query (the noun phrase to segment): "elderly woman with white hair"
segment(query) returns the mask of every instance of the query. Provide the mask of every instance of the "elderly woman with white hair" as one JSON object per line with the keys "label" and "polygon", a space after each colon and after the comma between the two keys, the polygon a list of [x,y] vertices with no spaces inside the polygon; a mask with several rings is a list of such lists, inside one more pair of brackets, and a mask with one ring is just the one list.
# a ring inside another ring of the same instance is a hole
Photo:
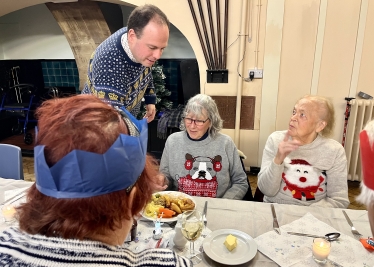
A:
{"label": "elderly woman with white hair", "polygon": [[168,190],[177,190],[193,196],[198,196],[237,199],[243,199],[249,187],[246,173],[244,172],[236,146],[230,137],[219,132],[222,128],[222,120],[219,114],[217,106],[215,102],[209,95],[199,94],[190,99],[187,104],[183,113],[181,124],[182,131],[173,134],[168,137],[162,156],[160,166],[160,171],[169,179],[169,185]]}
{"label": "elderly woman with white hair", "polygon": [[306,95],[297,101],[293,108],[289,121],[288,130],[274,132],[269,136],[264,149],[260,173],[258,175],[258,186],[264,195],[264,202],[276,202],[274,203],[339,208],[345,208],[349,205],[347,179],[347,161],[344,149],[337,141],[327,137],[333,132],[334,122],[334,108],[332,104],[327,98],[320,96]]}

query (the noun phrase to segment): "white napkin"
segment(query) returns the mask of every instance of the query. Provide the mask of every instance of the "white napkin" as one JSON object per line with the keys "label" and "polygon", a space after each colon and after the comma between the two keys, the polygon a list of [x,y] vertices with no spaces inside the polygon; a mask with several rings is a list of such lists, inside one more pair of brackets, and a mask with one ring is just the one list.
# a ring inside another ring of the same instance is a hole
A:
{"label": "white napkin", "polygon": [[[308,266],[320,266],[312,259],[312,250],[313,238],[286,234],[289,232],[295,232],[319,235],[323,236],[328,233],[334,232],[338,232],[337,230],[314,217],[312,214],[308,213],[303,217],[288,224],[281,226],[281,235],[279,235],[272,230],[255,238],[258,246],[258,250],[267,256],[279,265],[283,267]],[[365,249],[359,241],[342,233],[338,241],[331,242],[331,251],[328,258],[333,261],[345,267],[365,267],[372,266],[374,259],[374,254]]]}
{"label": "white napkin", "polygon": [[5,201],[13,197],[26,189],[27,188],[20,188],[16,189],[10,190],[4,192],[4,201]]}

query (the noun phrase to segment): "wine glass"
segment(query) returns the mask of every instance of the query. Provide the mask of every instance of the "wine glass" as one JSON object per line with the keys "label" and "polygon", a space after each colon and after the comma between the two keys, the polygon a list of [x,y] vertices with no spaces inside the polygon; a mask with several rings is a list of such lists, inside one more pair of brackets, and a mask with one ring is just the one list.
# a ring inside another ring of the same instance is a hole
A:
{"label": "wine glass", "polygon": [[203,217],[201,213],[201,212],[195,210],[193,211],[185,211],[182,215],[181,223],[182,225],[181,230],[183,235],[190,243],[190,245],[189,254],[186,255],[192,262],[194,265],[200,263],[202,259],[197,255],[201,253],[200,252],[195,250],[194,247],[194,241],[198,239],[200,236],[203,229]]}

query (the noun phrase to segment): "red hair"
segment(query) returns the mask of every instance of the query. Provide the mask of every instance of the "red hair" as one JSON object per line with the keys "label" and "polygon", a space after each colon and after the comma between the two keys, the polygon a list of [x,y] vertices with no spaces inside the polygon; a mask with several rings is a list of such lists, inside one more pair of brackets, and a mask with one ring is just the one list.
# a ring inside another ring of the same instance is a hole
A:
{"label": "red hair", "polygon": [[[156,162],[152,157],[147,156],[145,168],[135,185],[136,189],[132,207],[128,206],[129,196],[126,189],[94,197],[75,199],[58,199],[47,196],[39,192],[34,184],[30,189],[27,196],[27,202],[18,208],[20,229],[32,234],[40,234],[48,236],[59,236],[65,238],[72,238],[83,239],[96,234],[104,234],[109,230],[114,230],[120,227],[123,220],[132,220],[132,216],[138,214],[149,201],[156,186],[162,185]],[[126,124],[116,110],[93,95],[79,95],[73,97],[49,100],[44,102],[37,110],[38,126],[37,145],[45,145],[45,154],[46,160],[50,167],[71,151],[77,149],[98,153],[105,153],[121,133],[128,134],[128,130]]]}

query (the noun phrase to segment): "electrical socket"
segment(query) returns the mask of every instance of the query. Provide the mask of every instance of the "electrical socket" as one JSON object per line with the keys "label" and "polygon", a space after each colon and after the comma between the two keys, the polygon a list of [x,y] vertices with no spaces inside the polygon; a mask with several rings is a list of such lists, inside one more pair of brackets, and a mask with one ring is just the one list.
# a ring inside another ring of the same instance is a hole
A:
{"label": "electrical socket", "polygon": [[254,74],[254,78],[257,79],[262,79],[263,77],[263,70],[261,69],[249,69],[248,73],[248,77],[250,77],[250,74],[253,70]]}

